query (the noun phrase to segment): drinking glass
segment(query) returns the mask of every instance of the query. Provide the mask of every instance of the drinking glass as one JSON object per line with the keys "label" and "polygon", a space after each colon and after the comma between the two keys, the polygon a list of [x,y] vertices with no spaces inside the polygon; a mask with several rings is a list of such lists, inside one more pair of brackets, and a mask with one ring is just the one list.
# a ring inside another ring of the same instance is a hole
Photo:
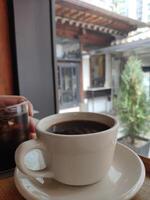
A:
{"label": "drinking glass", "polygon": [[4,106],[0,107],[0,173],[6,171],[13,169],[15,166],[15,162],[14,157],[15,151],[19,144],[29,139],[29,132],[28,113],[28,101],[24,101],[24,102],[17,104],[8,106]]}

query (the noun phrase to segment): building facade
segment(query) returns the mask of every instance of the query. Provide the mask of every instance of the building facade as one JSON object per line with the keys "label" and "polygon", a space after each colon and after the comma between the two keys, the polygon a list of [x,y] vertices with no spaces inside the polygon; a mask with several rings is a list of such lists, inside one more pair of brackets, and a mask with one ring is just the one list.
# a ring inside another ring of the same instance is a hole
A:
{"label": "building facade", "polygon": [[113,0],[113,9],[112,9],[113,11],[118,13],[119,14],[135,19],[146,22],[149,22],[150,20],[150,0],[132,0],[132,4],[130,0]]}

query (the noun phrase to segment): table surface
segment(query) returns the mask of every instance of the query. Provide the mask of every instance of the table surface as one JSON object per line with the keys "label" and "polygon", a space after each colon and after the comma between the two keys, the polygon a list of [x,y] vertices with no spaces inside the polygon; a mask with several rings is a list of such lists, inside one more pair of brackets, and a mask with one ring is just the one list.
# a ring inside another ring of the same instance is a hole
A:
{"label": "table surface", "polygon": [[[20,195],[15,186],[13,177],[8,177],[10,178],[6,178],[0,179],[0,200],[24,200],[24,198]],[[146,177],[145,181],[141,189],[138,193],[134,198],[131,199],[134,200],[150,200],[150,177]]]}

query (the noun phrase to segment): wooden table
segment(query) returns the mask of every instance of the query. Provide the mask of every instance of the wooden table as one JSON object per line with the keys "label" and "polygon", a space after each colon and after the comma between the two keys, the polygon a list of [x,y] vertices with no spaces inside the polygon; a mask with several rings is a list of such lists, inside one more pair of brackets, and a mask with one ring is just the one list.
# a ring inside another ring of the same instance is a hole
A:
{"label": "wooden table", "polygon": [[[15,186],[14,182],[13,177],[8,177],[10,178],[5,178],[0,180],[0,200],[24,200],[24,198],[20,195]],[[150,200],[150,177],[146,177],[145,181],[143,186],[139,192],[132,200]]]}

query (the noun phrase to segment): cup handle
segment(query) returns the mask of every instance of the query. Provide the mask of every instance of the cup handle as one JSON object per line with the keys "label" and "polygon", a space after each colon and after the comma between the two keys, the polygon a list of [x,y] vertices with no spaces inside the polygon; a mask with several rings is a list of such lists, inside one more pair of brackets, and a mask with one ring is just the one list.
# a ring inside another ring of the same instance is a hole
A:
{"label": "cup handle", "polygon": [[21,144],[20,144],[15,153],[15,159],[16,165],[19,170],[26,175],[30,176],[34,178],[42,177],[43,178],[53,178],[54,176],[53,174],[47,166],[45,169],[34,171],[26,167],[25,163],[24,162],[25,155],[30,152],[30,151],[35,149],[39,149],[43,152],[45,152],[45,148],[43,144],[37,139],[33,139],[28,141],[27,141]]}

